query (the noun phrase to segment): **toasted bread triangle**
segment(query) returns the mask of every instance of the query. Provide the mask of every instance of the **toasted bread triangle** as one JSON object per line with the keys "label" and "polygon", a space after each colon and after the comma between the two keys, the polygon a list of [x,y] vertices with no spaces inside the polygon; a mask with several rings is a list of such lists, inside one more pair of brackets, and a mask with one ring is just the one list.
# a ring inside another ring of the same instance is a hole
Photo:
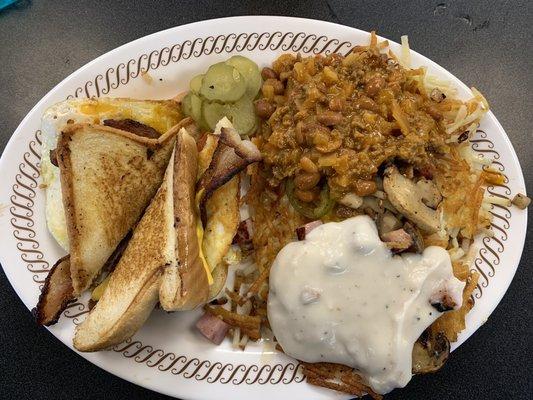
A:
{"label": "toasted bread triangle", "polygon": [[175,252],[174,209],[172,191],[172,157],[162,184],[136,228],[124,253],[111,277],[103,295],[84,322],[77,327],[74,339],[74,347],[81,351],[95,351],[104,349],[119,343],[133,335],[147,319],[157,302],[162,272],[165,266],[172,266],[176,263]]}
{"label": "toasted bread triangle", "polygon": [[198,164],[198,153],[196,143],[184,128],[177,133],[174,158],[171,162],[173,187],[173,205],[175,236],[175,250],[176,264],[165,267],[159,293],[161,307],[167,311],[189,310],[205,303],[208,299],[209,285],[205,269],[200,254],[200,246],[197,233],[197,226],[199,222],[196,204],[196,194],[195,187]]}
{"label": "toasted bread triangle", "polygon": [[165,134],[159,139],[149,139],[127,132],[105,126],[86,124],[77,124],[67,127],[61,134],[58,143],[57,151],[70,250],[71,274],[74,294],[78,295],[89,286],[120,241],[137,222],[161,184],[165,170],[173,148],[173,134]]}

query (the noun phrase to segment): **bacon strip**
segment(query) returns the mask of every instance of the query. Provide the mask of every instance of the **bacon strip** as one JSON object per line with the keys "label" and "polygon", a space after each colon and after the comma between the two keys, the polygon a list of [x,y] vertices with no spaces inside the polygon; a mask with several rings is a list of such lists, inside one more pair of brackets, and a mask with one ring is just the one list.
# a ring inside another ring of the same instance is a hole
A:
{"label": "bacon strip", "polygon": [[74,301],[73,290],[70,272],[70,257],[68,255],[59,259],[49,272],[44,284],[37,306],[32,311],[38,324],[48,326],[56,324],[61,314],[70,302]]}
{"label": "bacon strip", "polygon": [[[70,302],[76,300],[73,295],[73,290],[70,269],[70,256],[67,255],[57,261],[49,272],[41,292],[37,305],[32,311],[37,323],[41,325],[49,326],[57,323],[61,314]],[[131,230],[122,240],[104,265],[101,271],[106,271],[111,272],[117,264],[131,237]]]}
{"label": "bacon strip", "polygon": [[205,171],[197,185],[197,193],[203,192],[199,207],[202,223],[205,227],[207,220],[206,203],[216,189],[223,185],[249,165],[262,159],[260,151],[257,148],[251,141],[242,139],[235,129],[231,128],[222,128],[219,136],[219,140],[208,169]]}
{"label": "bacon strip", "polygon": [[112,119],[107,119],[103,121],[104,125],[114,128],[123,130],[144,137],[154,139],[158,139],[161,135],[158,131],[150,126],[146,125],[134,120],[130,119],[122,119],[118,120]]}

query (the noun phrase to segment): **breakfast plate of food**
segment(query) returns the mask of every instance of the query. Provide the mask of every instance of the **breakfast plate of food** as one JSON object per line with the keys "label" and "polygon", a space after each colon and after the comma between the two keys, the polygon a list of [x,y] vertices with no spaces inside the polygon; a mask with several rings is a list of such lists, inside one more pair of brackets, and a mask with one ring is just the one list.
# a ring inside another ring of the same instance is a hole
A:
{"label": "breakfast plate of food", "polygon": [[528,199],[519,162],[505,131],[490,110],[490,100],[411,48],[405,35],[398,44],[371,33],[327,22],[286,17],[248,16],[205,21],[158,32],[115,49],[84,66],[56,86],[28,113],[13,135],[0,159],[0,170],[5,183],[0,190],[0,225],[5,233],[0,245],[0,260],[8,279],[37,322],[88,361],[133,383],[182,399],[257,398],[325,399],[362,397],[381,398],[393,390],[409,391],[408,382],[417,375],[438,373],[455,350],[487,320],[509,287],[520,259],[526,233]]}

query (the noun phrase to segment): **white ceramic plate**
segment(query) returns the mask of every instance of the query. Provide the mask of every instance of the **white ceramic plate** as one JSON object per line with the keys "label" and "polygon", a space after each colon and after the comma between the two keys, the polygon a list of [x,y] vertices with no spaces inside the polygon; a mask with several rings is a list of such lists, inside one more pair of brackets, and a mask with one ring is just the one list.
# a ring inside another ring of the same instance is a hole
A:
{"label": "white ceramic plate", "polygon": [[[346,53],[355,45],[368,43],[370,34],[353,28],[319,21],[292,18],[251,16],[213,20],[177,27],[145,37],[120,47],[94,60],[71,75],[49,92],[22,121],[9,142],[0,161],[0,228],[3,233],[0,243],[0,260],[8,279],[29,310],[36,304],[42,283],[50,267],[63,253],[46,229],[44,214],[44,193],[39,187],[40,134],[40,118],[46,107],[70,97],[105,96],[164,99],[169,98],[186,89],[190,78],[212,64],[235,54],[243,54],[264,67],[283,52],[300,52],[304,55],[335,52]],[[333,392],[305,384],[296,362],[280,354],[262,353],[262,344],[248,346],[246,352],[233,351],[227,343],[217,347],[204,340],[191,328],[198,314],[194,312],[167,314],[156,310],[142,329],[132,339],[110,351],[80,355],[109,372],[137,384],[165,394],[186,399],[255,398],[325,399],[334,396]],[[467,327],[454,346],[458,346],[484,323],[504,295],[517,268],[525,239],[527,216],[525,211],[497,206],[492,208],[494,237],[481,237],[477,239],[480,251],[473,267],[482,275],[474,294],[475,306],[468,316]],[[494,159],[494,165],[507,177],[504,185],[487,189],[496,196],[507,197],[526,190],[518,160],[509,139],[493,114],[489,113],[483,120],[473,144],[475,150]],[[88,310],[84,299],[71,305],[50,332],[72,349],[73,326],[83,320]],[[413,65],[427,65],[431,73],[452,82],[464,98],[470,94],[466,86],[451,74],[430,60],[412,52]],[[153,80],[150,84],[141,75],[141,71],[148,71]],[[398,51],[398,45],[391,42],[392,49]],[[411,38],[415,48],[417,38]]]}

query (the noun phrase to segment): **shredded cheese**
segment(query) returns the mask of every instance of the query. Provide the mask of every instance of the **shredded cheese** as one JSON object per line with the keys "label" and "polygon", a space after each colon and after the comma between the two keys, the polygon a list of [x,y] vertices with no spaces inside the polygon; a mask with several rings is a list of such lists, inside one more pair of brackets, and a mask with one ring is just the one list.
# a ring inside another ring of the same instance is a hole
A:
{"label": "shredded cheese", "polygon": [[487,202],[491,204],[500,205],[506,207],[510,207],[511,205],[511,200],[507,198],[505,198],[494,196],[489,195],[484,198]]}
{"label": "shredded cheese", "polygon": [[199,256],[201,260],[205,270],[207,276],[208,282],[210,286],[213,284],[214,280],[211,273],[211,269],[207,262],[203,253],[202,246],[203,241],[204,231],[201,221],[198,218],[197,225],[197,235],[199,247]]}
{"label": "shredded cheese", "polygon": [[402,37],[401,35],[401,49],[400,64],[406,68],[410,68],[411,64],[410,48],[409,46],[408,37],[407,35],[403,35]]}

